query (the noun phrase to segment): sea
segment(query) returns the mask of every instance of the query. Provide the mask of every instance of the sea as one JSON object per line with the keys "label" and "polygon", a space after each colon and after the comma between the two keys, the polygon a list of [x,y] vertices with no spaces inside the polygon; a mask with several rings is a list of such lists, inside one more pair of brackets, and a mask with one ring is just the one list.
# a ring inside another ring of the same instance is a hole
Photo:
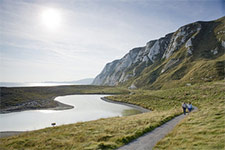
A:
{"label": "sea", "polygon": [[0,87],[30,87],[45,86],[53,86],[68,85],[77,85],[76,83],[62,82],[0,82]]}

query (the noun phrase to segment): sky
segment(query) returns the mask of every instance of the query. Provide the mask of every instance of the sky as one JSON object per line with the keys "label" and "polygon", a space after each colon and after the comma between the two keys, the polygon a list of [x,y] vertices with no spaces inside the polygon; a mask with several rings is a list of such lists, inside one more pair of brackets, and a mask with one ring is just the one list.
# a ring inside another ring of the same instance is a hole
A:
{"label": "sky", "polygon": [[101,72],[106,63],[122,58],[128,51],[135,47],[145,46],[148,41],[160,38],[167,34],[175,31],[180,27],[186,24],[201,20],[206,21],[215,20],[225,15],[225,2],[222,0],[0,0],[0,82],[32,82],[55,81],[73,81],[88,78],[93,78]]}

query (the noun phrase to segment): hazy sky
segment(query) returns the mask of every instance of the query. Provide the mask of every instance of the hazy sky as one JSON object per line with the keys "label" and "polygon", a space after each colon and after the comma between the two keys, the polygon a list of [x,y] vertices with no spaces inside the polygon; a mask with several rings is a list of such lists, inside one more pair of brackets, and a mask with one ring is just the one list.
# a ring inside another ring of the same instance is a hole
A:
{"label": "hazy sky", "polygon": [[224,8],[225,4],[223,0],[163,0],[0,0],[0,82],[29,82],[52,81],[70,81],[93,77],[100,73],[106,63],[120,58],[124,55],[131,49],[135,47],[144,46],[148,41],[162,37],[166,34],[174,31],[183,25],[200,20],[205,21],[217,19],[225,14]]}

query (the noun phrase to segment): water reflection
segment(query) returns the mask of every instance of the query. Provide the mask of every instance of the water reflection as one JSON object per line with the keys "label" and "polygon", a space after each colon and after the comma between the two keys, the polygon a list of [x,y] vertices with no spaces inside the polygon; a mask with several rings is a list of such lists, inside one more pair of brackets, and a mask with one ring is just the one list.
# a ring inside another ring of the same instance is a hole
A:
{"label": "water reflection", "polygon": [[23,131],[41,129],[41,128],[50,127],[53,122],[57,125],[68,124],[82,121],[86,121],[95,120],[100,118],[104,118],[118,116],[126,116],[139,113],[141,112],[128,106],[106,102],[100,99],[101,95],[71,95],[67,96],[57,97],[56,100],[61,102],[67,104],[75,106],[75,108],[67,110],[59,110],[61,111],[53,110],[38,110],[26,111],[4,114],[0,114],[0,131]]}
{"label": "water reflection", "polygon": [[44,113],[53,113],[60,112],[62,111],[49,110],[37,110],[37,112]]}

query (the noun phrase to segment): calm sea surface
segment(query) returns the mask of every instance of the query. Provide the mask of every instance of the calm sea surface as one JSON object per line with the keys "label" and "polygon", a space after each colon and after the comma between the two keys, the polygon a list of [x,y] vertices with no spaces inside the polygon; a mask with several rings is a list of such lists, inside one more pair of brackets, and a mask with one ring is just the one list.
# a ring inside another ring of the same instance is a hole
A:
{"label": "calm sea surface", "polygon": [[51,123],[56,123],[56,125],[60,125],[74,123],[82,121],[86,121],[95,120],[101,118],[105,118],[109,117],[120,116],[136,114],[141,112],[133,108],[123,105],[106,102],[100,99],[104,95],[71,95],[69,96],[61,96],[56,98],[56,100],[66,104],[72,105],[76,108],[73,109],[56,111],[57,110],[36,110],[17,112],[5,114],[0,114],[0,131],[26,131],[39,129],[51,126]]}
{"label": "calm sea surface", "polygon": [[24,82],[19,83],[21,82],[0,82],[0,87],[26,87],[41,86],[52,86],[67,85],[75,85],[75,83],[67,83],[65,82],[66,83],[61,82],[63,83],[51,82],[29,82],[31,83],[26,82],[22,83]]}

